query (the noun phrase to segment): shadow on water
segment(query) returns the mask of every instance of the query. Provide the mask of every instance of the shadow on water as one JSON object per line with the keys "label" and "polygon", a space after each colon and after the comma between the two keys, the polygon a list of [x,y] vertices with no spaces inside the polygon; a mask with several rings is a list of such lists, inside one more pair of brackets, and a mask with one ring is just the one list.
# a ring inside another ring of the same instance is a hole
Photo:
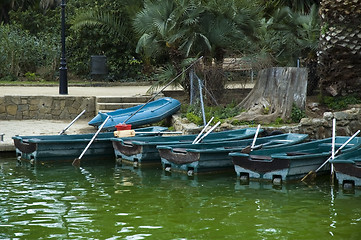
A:
{"label": "shadow on water", "polygon": [[111,162],[85,165],[80,168],[75,168],[69,164],[36,167],[18,166],[15,158],[0,159],[0,238],[24,238],[28,239],[49,238],[59,239],[78,238],[113,239],[267,239],[329,239],[333,236],[337,239],[358,239],[361,233],[361,190],[357,189],[347,193],[341,189],[331,187],[328,178],[319,178],[311,186],[300,182],[288,183],[276,186],[268,182],[250,181],[247,185],[242,184],[233,172],[211,175],[197,175],[190,177],[184,174],[174,172],[170,174],[157,167],[148,167],[136,168],[126,165],[118,166]]}

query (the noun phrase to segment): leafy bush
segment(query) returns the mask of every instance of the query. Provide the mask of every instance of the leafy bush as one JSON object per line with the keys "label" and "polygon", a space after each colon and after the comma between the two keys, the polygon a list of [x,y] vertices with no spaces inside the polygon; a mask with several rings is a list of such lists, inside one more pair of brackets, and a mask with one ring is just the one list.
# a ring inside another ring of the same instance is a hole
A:
{"label": "leafy bush", "polygon": [[0,61],[0,78],[16,78],[23,75],[28,72],[36,72],[37,69],[43,66],[52,64],[57,54],[57,47],[52,44],[48,39],[36,37],[31,35],[27,32],[14,25],[0,25],[0,50],[1,54]]}
{"label": "leafy bush", "polygon": [[296,123],[300,122],[301,119],[306,117],[305,111],[302,110],[294,104],[291,112],[291,118],[292,122]]}
{"label": "leafy bush", "polygon": [[322,97],[321,102],[327,106],[329,108],[333,110],[340,110],[345,109],[349,106],[348,105],[356,104],[360,104],[361,102],[361,98],[354,95],[347,95],[349,96],[344,96],[336,97],[326,96]]}
{"label": "leafy bush", "polygon": [[[240,111],[236,108],[234,103],[231,103],[224,107],[220,106],[213,107],[205,106],[205,115],[207,123],[213,116],[214,118],[213,122],[217,122],[219,121],[224,122],[224,120],[228,119],[237,115]],[[201,110],[199,106],[191,105],[185,105],[181,107],[182,117],[186,117],[189,121],[194,123],[198,125],[203,125],[203,118]]]}

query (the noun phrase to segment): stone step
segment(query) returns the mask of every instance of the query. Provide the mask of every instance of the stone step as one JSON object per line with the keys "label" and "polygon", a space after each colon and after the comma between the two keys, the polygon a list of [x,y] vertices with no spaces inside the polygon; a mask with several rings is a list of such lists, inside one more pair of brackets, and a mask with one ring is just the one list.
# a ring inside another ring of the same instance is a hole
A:
{"label": "stone step", "polygon": [[[147,103],[151,98],[153,96],[147,95],[140,95],[138,96],[134,96],[128,97],[130,96],[120,97],[116,97],[112,96],[112,97],[101,96],[96,98],[96,112],[107,112],[116,110],[121,108],[123,109]],[[163,95],[161,94],[154,99],[157,99],[163,97]]]}
{"label": "stone step", "polygon": [[97,103],[98,112],[99,111],[113,111],[121,108],[123,109],[128,108],[142,104],[145,104],[143,103]]}
{"label": "stone step", "polygon": [[134,96],[132,97],[97,97],[96,101],[98,102],[96,103],[144,103],[148,101],[151,97],[152,96]]}

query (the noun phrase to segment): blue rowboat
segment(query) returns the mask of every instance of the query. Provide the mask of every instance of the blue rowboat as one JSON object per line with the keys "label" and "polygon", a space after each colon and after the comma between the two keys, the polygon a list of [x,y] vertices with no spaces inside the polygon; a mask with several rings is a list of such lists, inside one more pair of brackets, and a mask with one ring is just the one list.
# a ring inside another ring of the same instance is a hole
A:
{"label": "blue rowboat", "polygon": [[[233,161],[235,170],[238,176],[243,180],[248,181],[248,179],[263,179],[272,181],[276,183],[280,183],[283,181],[300,179],[310,172],[315,170],[330,157],[332,148],[332,138],[326,138],[328,139],[316,140],[285,147],[272,149],[257,150],[253,151],[249,154],[239,152],[229,153]],[[361,138],[356,137],[349,142],[342,150],[342,152],[348,152],[353,151],[361,146]],[[349,139],[349,137],[339,136],[335,140],[335,147],[338,148]],[[319,173],[329,171],[329,165],[324,166],[326,167],[320,169]]]}
{"label": "blue rowboat", "polygon": [[[189,175],[200,173],[227,170],[232,170],[233,166],[232,160],[228,153],[236,151],[241,151],[253,143],[253,139],[244,139],[246,140],[229,141],[225,142],[221,141],[214,143],[190,144],[185,145],[157,146],[161,158],[162,166],[166,171],[178,171],[186,173]],[[303,141],[309,136],[305,134],[294,134],[291,133],[287,134],[283,134],[258,138],[256,142],[258,148],[261,147],[265,149],[277,149],[280,147],[298,143]]]}
{"label": "blue rowboat", "polygon": [[[62,162],[72,161],[80,155],[94,135],[95,134],[76,134],[72,135],[50,135],[28,136],[16,136],[12,137],[16,150],[16,154],[19,160],[30,162],[33,165],[41,163]],[[86,152],[82,160],[86,161],[91,160],[114,159],[114,152],[111,141],[114,136],[114,132],[107,132],[103,133],[99,133],[94,142],[90,146],[90,147]],[[150,127],[135,129],[135,132],[142,132],[144,136],[157,134],[168,129],[164,127],[153,126],[155,127]]]}
{"label": "blue rowboat", "polygon": [[337,178],[338,183],[344,187],[347,185],[349,186],[345,188],[354,187],[361,187],[361,151],[360,147],[359,149],[347,153],[343,153],[332,160],[329,162],[333,164],[336,175],[336,180]]}
{"label": "blue rowboat", "polygon": [[[126,124],[130,124],[134,127],[138,127],[143,125],[155,123],[160,121],[176,113],[180,108],[181,103],[177,100],[169,97],[165,97],[154,101],[150,102],[144,106],[144,104],[124,109],[119,109],[111,112],[105,113],[98,112],[100,113],[87,123],[93,126],[99,127],[108,116],[110,116],[110,118],[104,126],[103,129],[111,130],[115,130],[117,124],[124,123],[125,119],[127,121]],[[127,120],[131,115],[135,113],[137,110],[138,112],[128,120]]]}
{"label": "blue rowboat", "polygon": [[[157,145],[170,145],[174,144],[178,145],[191,143],[198,135],[182,135],[180,136],[158,136],[150,138],[135,137],[125,138],[116,138],[110,139],[113,143],[114,150],[117,161],[139,165],[142,164],[152,163],[156,163],[160,164],[160,158],[159,153],[157,149]],[[201,142],[219,142],[237,140],[242,139],[249,138],[253,137],[256,132],[256,128],[247,128],[241,129],[231,130],[219,132],[214,132],[207,135]],[[259,132],[263,132],[262,128]]]}

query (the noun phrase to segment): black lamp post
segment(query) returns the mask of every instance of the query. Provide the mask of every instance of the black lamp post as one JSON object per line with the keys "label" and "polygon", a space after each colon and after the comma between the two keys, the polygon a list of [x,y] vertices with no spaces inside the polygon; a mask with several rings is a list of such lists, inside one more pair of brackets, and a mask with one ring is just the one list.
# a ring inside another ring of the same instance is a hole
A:
{"label": "black lamp post", "polygon": [[59,71],[60,69],[59,89],[59,94],[68,94],[68,90],[67,73],[65,44],[65,7],[66,5],[65,0],[62,0],[61,5],[61,27],[62,29],[61,34],[62,52],[60,62],[60,66]]}

